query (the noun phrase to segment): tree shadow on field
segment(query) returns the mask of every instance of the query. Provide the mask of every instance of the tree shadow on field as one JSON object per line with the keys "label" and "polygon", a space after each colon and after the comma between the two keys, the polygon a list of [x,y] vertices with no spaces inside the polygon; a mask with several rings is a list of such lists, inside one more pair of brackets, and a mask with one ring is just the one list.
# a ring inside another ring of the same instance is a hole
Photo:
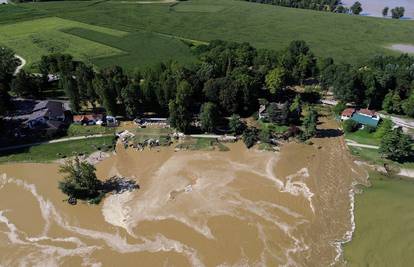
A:
{"label": "tree shadow on field", "polygon": [[315,137],[318,138],[327,138],[338,137],[343,135],[343,132],[341,130],[335,129],[318,129]]}

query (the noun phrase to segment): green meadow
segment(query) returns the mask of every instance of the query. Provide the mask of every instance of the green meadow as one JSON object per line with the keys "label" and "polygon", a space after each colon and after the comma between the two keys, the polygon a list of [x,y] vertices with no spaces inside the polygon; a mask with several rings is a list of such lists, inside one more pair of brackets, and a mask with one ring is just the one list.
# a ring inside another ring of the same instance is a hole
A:
{"label": "green meadow", "polygon": [[411,266],[414,261],[414,218],[414,181],[402,180],[398,178],[391,178],[372,173],[370,179],[372,186],[364,189],[364,193],[356,196],[355,218],[356,226],[352,242],[345,245],[344,254],[346,260],[349,266]]}
{"label": "green meadow", "polygon": [[317,56],[332,57],[338,61],[354,63],[378,54],[397,54],[385,47],[395,43],[414,44],[414,21],[400,20],[391,20],[288,8],[231,0],[193,0],[171,4],[160,1],[146,4],[138,1],[71,1],[39,2],[5,6],[0,6],[0,44],[11,46],[32,64],[36,62],[42,54],[55,51],[71,53],[76,57],[92,63],[99,67],[117,64],[130,69],[154,64],[160,61],[175,60],[186,63],[195,61],[188,43],[208,42],[214,39],[242,42],[249,42],[258,48],[280,49],[286,47],[291,40],[300,39],[307,41]]}
{"label": "green meadow", "polygon": [[105,136],[103,137],[99,137],[86,139],[66,141],[66,142],[55,143],[35,145],[27,148],[17,149],[13,151],[7,151],[0,153],[0,163],[11,162],[50,162],[59,159],[70,157],[81,154],[88,155],[98,150],[105,151],[111,151],[114,147],[115,141],[114,136]]}

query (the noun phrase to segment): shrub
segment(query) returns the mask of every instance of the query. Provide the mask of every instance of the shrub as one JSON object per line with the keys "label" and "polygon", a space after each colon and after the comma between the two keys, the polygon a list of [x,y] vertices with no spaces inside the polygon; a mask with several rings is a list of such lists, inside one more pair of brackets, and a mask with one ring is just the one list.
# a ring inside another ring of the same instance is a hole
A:
{"label": "shrub", "polygon": [[251,148],[257,142],[258,138],[258,130],[255,128],[247,128],[243,133],[243,140],[247,148]]}
{"label": "shrub", "polygon": [[342,124],[344,132],[347,133],[355,132],[358,128],[358,123],[353,120],[349,119],[345,121]]}
{"label": "shrub", "polygon": [[342,112],[343,111],[346,109],[346,105],[342,102],[339,102],[338,104],[334,106],[333,110],[336,115],[340,115]]}

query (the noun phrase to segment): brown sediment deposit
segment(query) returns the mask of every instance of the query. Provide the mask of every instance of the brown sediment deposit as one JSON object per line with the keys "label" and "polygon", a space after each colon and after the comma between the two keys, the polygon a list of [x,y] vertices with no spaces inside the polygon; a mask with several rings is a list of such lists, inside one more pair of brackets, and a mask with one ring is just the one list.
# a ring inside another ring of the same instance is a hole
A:
{"label": "brown sediment deposit", "polygon": [[[246,149],[242,143],[229,144],[230,151],[188,151],[174,152],[174,148],[162,148],[159,152],[147,150],[140,152],[130,149],[117,148],[117,153],[96,164],[98,177],[104,179],[116,175],[135,178],[140,186],[140,190],[107,196],[100,205],[79,204],[72,206],[63,201],[66,197],[57,189],[57,182],[61,177],[58,164],[37,164],[17,163],[0,165],[0,265],[9,266],[27,265],[100,266],[225,266],[229,265],[288,266],[326,266],[338,259],[340,243],[348,238],[353,228],[352,201],[352,188],[355,183],[365,182],[366,174],[362,167],[355,164],[347,151],[342,137],[328,134],[323,138],[315,138],[312,145],[293,143],[285,144],[278,153]],[[320,127],[328,133],[334,132],[335,122],[326,121]]]}

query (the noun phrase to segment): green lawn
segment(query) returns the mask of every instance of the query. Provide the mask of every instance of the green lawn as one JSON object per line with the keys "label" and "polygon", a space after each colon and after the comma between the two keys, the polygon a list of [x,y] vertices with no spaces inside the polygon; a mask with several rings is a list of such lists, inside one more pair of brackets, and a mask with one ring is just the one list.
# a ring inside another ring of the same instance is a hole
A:
{"label": "green lawn", "polygon": [[391,179],[372,172],[370,179],[372,186],[368,188],[364,189],[364,193],[356,196],[355,216],[356,228],[352,241],[344,246],[344,254],[349,266],[411,266],[414,261],[414,219],[414,182],[410,181],[400,180],[396,178]]}
{"label": "green lawn", "polygon": [[105,134],[115,134],[116,128],[114,127],[106,127],[97,125],[93,125],[85,126],[81,125],[71,124],[68,129],[67,132],[67,136],[71,137],[74,136],[84,136],[88,135]]}
{"label": "green lawn", "polygon": [[263,130],[267,129],[272,132],[279,134],[286,132],[289,128],[289,126],[283,125],[279,125],[274,123],[270,123],[264,122],[260,120],[258,121],[259,127],[262,131]]}
{"label": "green lawn", "polygon": [[414,169],[414,162],[408,162],[400,163],[389,160],[382,158],[380,154],[378,149],[374,149],[357,147],[353,147],[349,146],[350,150],[353,155],[357,156],[363,160],[373,164],[382,165],[385,163],[401,168],[403,168]]}
{"label": "green lawn", "polygon": [[[414,44],[414,21],[400,20],[392,20],[377,18],[339,14],[258,4],[234,0],[192,0],[170,7],[170,4],[127,4],[117,1],[66,1],[23,4],[26,8],[33,8],[49,15],[134,33],[140,31],[162,34],[194,40],[207,41],[219,39],[242,42],[246,41],[259,48],[280,49],[286,47],[289,42],[296,39],[302,39],[308,42],[315,53],[319,56],[332,57],[339,61],[356,62],[378,54],[397,54],[385,48],[394,43],[401,43]],[[151,47],[141,46],[140,50],[150,53],[154,51]],[[113,57],[111,62],[117,63],[117,57]],[[120,63],[125,64],[124,59]]]}
{"label": "green lawn", "polygon": [[169,128],[137,128],[132,132],[136,135],[133,139],[133,141],[138,143],[142,143],[146,140],[150,139],[154,139],[159,140],[160,144],[160,145],[164,146],[165,145],[169,145],[170,141],[170,139],[169,134],[173,131]]}
{"label": "green lawn", "polygon": [[93,138],[81,140],[70,141],[58,143],[39,145],[13,151],[2,152],[0,155],[0,163],[9,162],[47,162],[66,157],[70,157],[81,153],[86,155],[99,150],[105,151],[113,149],[115,138],[112,136],[107,136],[105,137]]}
{"label": "green lawn", "polygon": [[358,131],[351,133],[346,133],[345,136],[346,139],[349,139],[362,144],[372,145],[376,145],[377,146],[380,144],[381,140],[380,138],[375,137],[375,133],[369,133],[368,131],[364,130],[358,130]]}
{"label": "green lawn", "polygon": [[181,143],[176,146],[177,148],[187,150],[197,150],[208,151],[212,151],[217,149],[219,151],[227,151],[230,149],[229,148],[215,139],[213,138],[190,138],[192,139],[188,139]]}

